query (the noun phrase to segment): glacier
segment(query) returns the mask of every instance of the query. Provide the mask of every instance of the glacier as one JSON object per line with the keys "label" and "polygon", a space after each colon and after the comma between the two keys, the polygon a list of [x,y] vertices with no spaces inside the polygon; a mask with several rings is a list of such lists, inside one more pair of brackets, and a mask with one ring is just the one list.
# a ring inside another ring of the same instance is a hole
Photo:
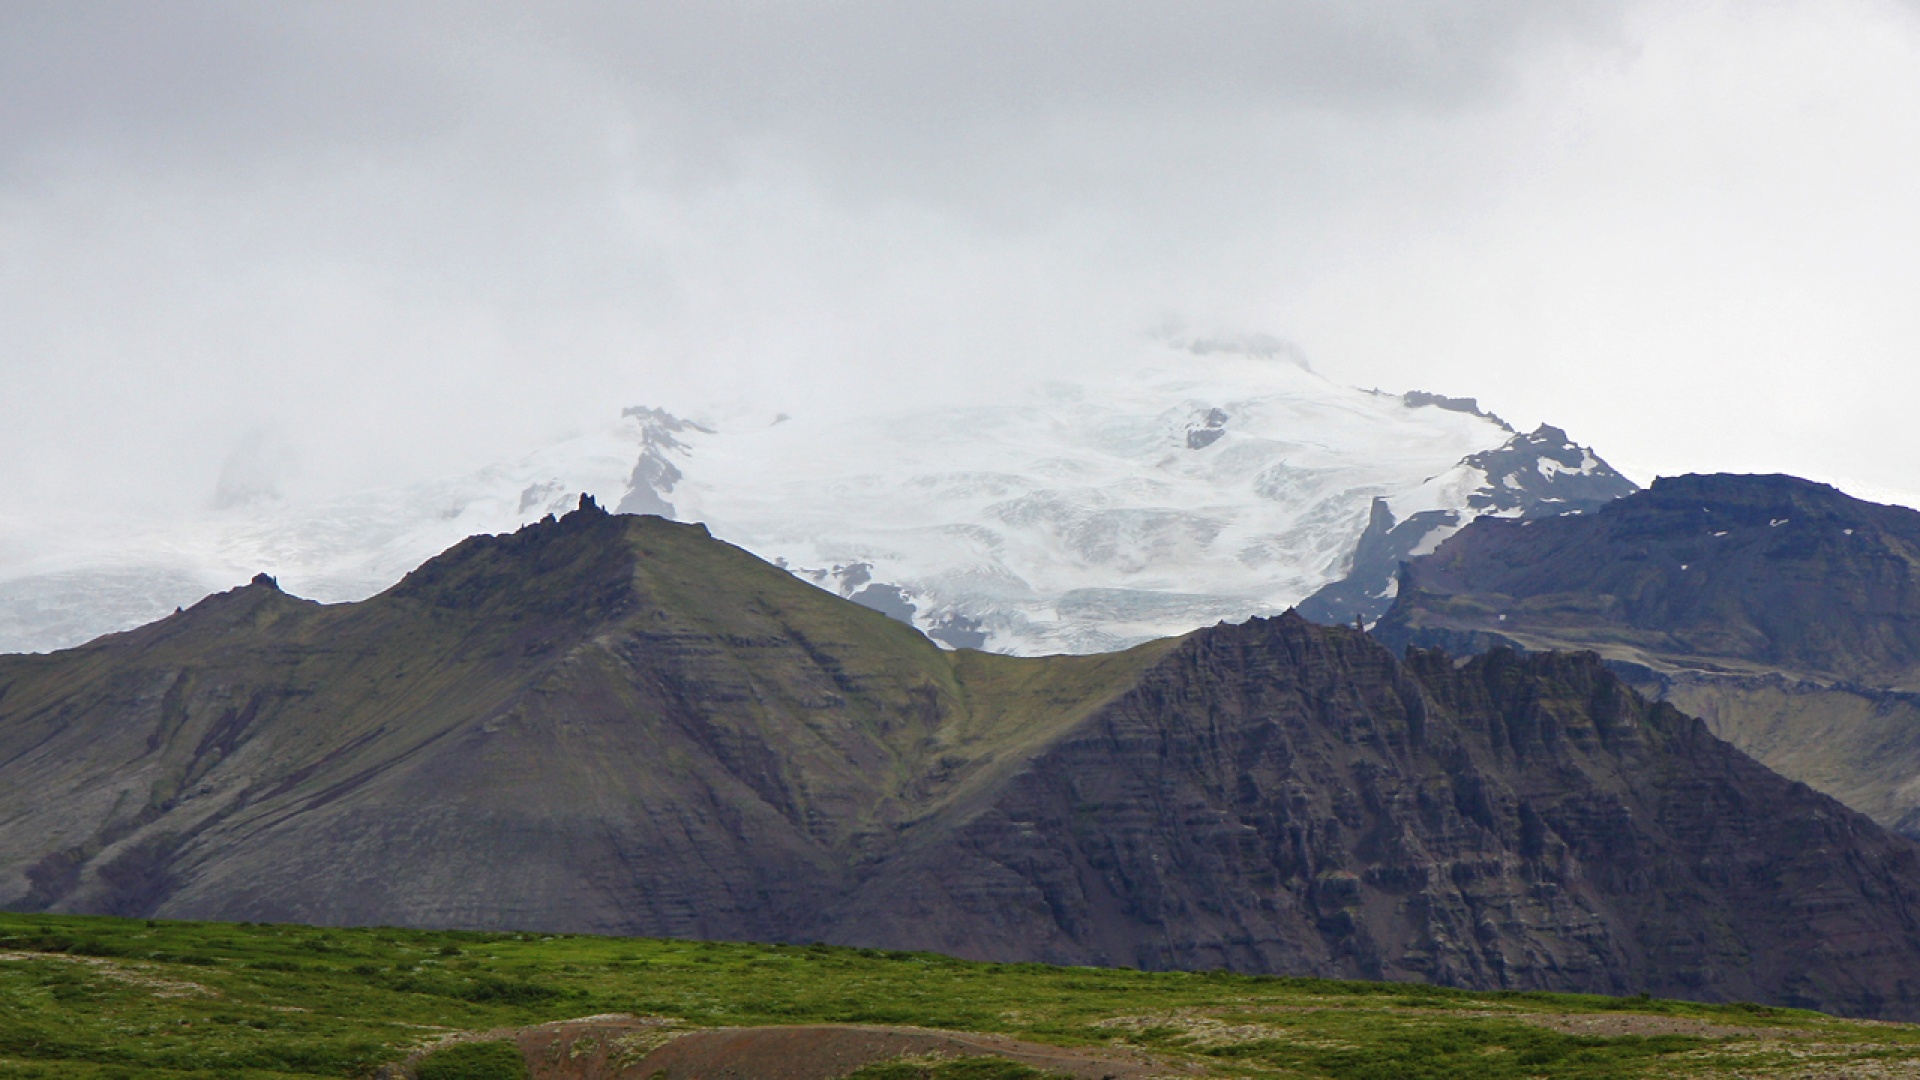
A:
{"label": "glacier", "polygon": [[47,651],[134,626],[265,571],[290,592],[327,602],[361,599],[391,585],[419,563],[469,535],[507,531],[570,507],[582,492],[617,510],[705,522],[713,533],[842,596],[910,622],[942,644],[1022,654],[1095,652],[1296,606],[1321,621],[1372,620],[1390,603],[1398,560],[1423,552],[1480,514],[1515,516],[1584,512],[1636,486],[1554,427],[1521,434],[1468,399],[1342,387],[1285,352],[1160,347],[1108,379],[1039,382],[992,404],[881,411],[854,419],[730,410],[683,416],[650,406],[629,407],[594,430],[517,459],[435,482],[368,491],[307,507],[249,506],[209,512],[184,524],[0,563],[0,651]]}

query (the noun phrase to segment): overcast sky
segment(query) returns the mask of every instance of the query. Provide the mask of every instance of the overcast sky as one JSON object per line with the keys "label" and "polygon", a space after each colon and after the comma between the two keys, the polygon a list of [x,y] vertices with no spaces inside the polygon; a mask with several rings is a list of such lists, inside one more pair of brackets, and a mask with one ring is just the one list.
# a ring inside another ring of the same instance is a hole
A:
{"label": "overcast sky", "polygon": [[1143,332],[1174,317],[1201,331],[1274,334],[1296,342],[1318,371],[1349,384],[1471,395],[1517,423],[1554,422],[1634,472],[1793,471],[1873,496],[1920,504],[1920,11],[1892,0],[1715,3],[1014,0],[483,4],[0,2],[0,503],[11,514],[106,504],[154,512],[205,507],[226,463],[308,495],[436,474],[519,452],[640,402],[685,409],[728,397],[798,412],[995,395],[1012,377],[1096,375],[1136,356]]}

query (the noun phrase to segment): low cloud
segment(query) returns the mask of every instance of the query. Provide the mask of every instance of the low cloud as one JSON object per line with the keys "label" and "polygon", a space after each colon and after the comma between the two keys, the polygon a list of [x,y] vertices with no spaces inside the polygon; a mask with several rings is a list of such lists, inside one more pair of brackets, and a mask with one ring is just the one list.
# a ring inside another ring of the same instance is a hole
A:
{"label": "low cloud", "polygon": [[222,463],[214,491],[212,506],[218,510],[252,507],[279,502],[284,499],[288,480],[293,476],[297,467],[297,453],[276,431],[256,428],[244,434]]}
{"label": "low cloud", "polygon": [[[267,490],[292,500],[470,467],[647,403],[689,411],[727,397],[789,412],[992,396],[1008,379],[1093,373],[1132,353],[1152,312],[1182,310],[1195,327],[1268,327],[1271,341],[1213,329],[1188,333],[1184,348],[1267,350],[1352,382],[1473,394],[1504,414],[1563,423],[1613,456],[1687,468],[1796,461],[1826,477],[1883,475],[1843,418],[1877,365],[1920,339],[1905,310],[1916,121],[1913,14],[1867,1],[1676,9],[1636,3],[931,4],[857,3],[438,5],[185,3],[110,9],[16,3],[0,17],[0,483],[17,514],[99,503],[160,515]],[[294,467],[238,479],[250,431],[273,431]],[[1798,391],[1783,365],[1812,357],[1838,373]],[[1771,408],[1787,418],[1787,439],[1741,434]],[[1705,387],[1786,380],[1777,396],[1732,385],[1723,416]]]}

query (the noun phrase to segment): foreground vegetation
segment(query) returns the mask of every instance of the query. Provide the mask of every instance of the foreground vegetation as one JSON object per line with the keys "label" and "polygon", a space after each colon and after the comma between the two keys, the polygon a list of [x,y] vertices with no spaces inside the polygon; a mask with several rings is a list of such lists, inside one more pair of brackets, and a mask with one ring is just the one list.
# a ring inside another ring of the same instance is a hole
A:
{"label": "foreground vegetation", "polygon": [[[1354,1078],[1737,1076],[1920,1076],[1920,1027],[1844,1021],[1796,1010],[1568,995],[1471,993],[1426,987],[1200,973],[1161,973],[969,963],[935,955],[832,948],[554,936],[166,922],[0,913],[0,1078],[361,1077],[456,1032],[483,1032],[609,1012],[666,1017],[680,1027],[859,1022],[994,1032],[1060,1045],[1129,1045],[1204,1066],[1212,1075]],[[1038,1075],[988,1061],[931,1072],[901,1065],[869,1068],[870,1077]],[[461,1050],[428,1071],[450,1075],[500,1075],[495,1049]]]}

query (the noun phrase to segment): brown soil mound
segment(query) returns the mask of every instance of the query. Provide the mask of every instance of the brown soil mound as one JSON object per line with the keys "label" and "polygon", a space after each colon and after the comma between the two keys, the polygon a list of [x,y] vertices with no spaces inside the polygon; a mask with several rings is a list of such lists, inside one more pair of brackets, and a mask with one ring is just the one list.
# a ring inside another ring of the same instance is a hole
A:
{"label": "brown soil mound", "polygon": [[515,1033],[535,1080],[836,1080],[866,1065],[905,1058],[998,1056],[1035,1068],[1086,1080],[1135,1080],[1196,1075],[1194,1068],[1122,1050],[1062,1048],[996,1036],[908,1027],[849,1025],[786,1026],[679,1031],[661,1020],[606,1016],[542,1025]]}

